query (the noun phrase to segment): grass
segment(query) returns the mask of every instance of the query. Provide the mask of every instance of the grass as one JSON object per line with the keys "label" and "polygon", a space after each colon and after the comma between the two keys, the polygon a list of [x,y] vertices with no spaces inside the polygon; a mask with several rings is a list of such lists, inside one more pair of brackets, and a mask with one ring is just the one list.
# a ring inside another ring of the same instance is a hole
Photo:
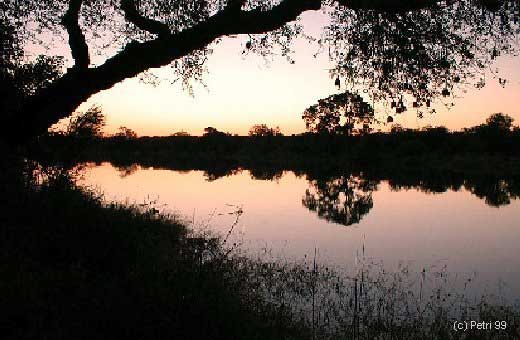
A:
{"label": "grass", "polygon": [[[519,337],[518,308],[506,303],[492,303],[483,298],[475,304],[465,298],[464,292],[451,291],[444,281],[432,288],[411,289],[409,283],[416,282],[417,276],[405,269],[392,273],[368,264],[348,277],[317,263],[315,258],[299,263],[288,263],[271,259],[255,259],[241,255],[239,250],[230,251],[221,238],[191,233],[175,216],[162,216],[153,209],[104,202],[102,195],[77,189],[69,175],[58,168],[43,168],[17,157],[4,157],[0,179],[2,193],[0,225],[0,268],[1,312],[0,329],[3,339],[295,339],[463,339],[463,333],[452,333],[450,323],[457,318],[472,318],[480,320],[507,320],[510,326],[504,331],[467,333],[465,339],[514,339]],[[433,278],[437,273],[424,273]]]}

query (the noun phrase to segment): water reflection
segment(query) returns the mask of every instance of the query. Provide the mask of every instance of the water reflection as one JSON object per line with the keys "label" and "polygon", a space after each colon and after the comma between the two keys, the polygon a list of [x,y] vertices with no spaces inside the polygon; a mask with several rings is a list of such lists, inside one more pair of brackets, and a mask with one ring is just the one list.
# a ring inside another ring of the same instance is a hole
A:
{"label": "water reflection", "polygon": [[[511,204],[512,200],[520,198],[520,182],[518,176],[503,177],[490,175],[480,175],[449,172],[411,172],[402,170],[392,171],[381,169],[366,169],[362,171],[351,169],[342,171],[335,169],[290,170],[298,177],[305,179],[309,185],[302,194],[301,202],[303,207],[316,214],[319,218],[329,222],[345,226],[357,225],[378,203],[374,201],[373,194],[377,190],[381,182],[386,182],[392,191],[400,191],[415,190],[428,194],[437,194],[449,191],[466,191],[482,200],[490,207],[499,207]],[[203,170],[207,181],[212,182],[227,177],[240,175],[246,170],[252,179],[259,181],[279,181],[287,170],[268,166],[245,169],[231,165],[223,165],[209,168],[195,170]],[[132,175],[142,167],[136,164],[116,166],[121,178]],[[179,172],[186,172],[187,169],[167,168]]]}
{"label": "water reflection", "polygon": [[[347,226],[359,223],[364,216],[368,214],[374,205],[372,194],[377,188],[382,179],[374,179],[362,173],[356,174],[339,175],[327,177],[308,178],[309,186],[302,200],[303,206],[314,212],[321,218],[331,222]],[[439,176],[423,178],[419,177],[404,177],[388,179],[388,184],[393,191],[397,191],[414,189],[429,194],[445,193],[449,190],[455,191],[466,190],[484,201],[489,206],[498,207],[510,204],[512,199],[520,198],[520,189],[516,178],[503,179],[489,176],[473,177],[465,177],[461,175],[452,175],[450,176]]]}
{"label": "water reflection", "polygon": [[510,204],[512,200],[520,197],[520,188],[518,184],[518,177],[513,177],[505,178],[490,176],[466,176],[460,175],[444,176],[440,175],[426,179],[415,178],[410,178],[406,180],[390,180],[389,183],[392,189],[396,190],[411,189],[416,189],[426,193],[442,193],[449,190],[458,191],[463,189],[468,191],[485,202],[488,206],[498,207]]}
{"label": "water reflection", "polygon": [[325,179],[322,178],[309,180],[310,188],[306,190],[305,195],[302,200],[302,204],[308,209],[318,214],[319,217],[329,221],[347,226],[359,223],[364,216],[369,213],[373,206],[372,192],[377,189],[378,181],[368,180],[360,176],[347,175]]}
{"label": "water reflection", "polygon": [[[232,228],[230,244],[238,243],[247,255],[267,254],[296,261],[313,255],[316,249],[320,263],[347,269],[355,268],[362,257],[379,264],[390,272],[401,262],[416,272],[447,267],[450,273],[466,276],[478,273],[479,281],[496,288],[498,280],[508,283],[509,296],[520,297],[520,259],[518,255],[520,211],[518,176],[489,176],[422,169],[418,173],[401,169],[394,171],[382,167],[330,169],[319,168],[295,169],[265,166],[247,170],[235,166],[212,168],[207,165],[193,168],[186,167],[159,166],[153,163],[127,168],[138,169],[131,175],[120,177],[124,164],[102,164],[85,167],[84,179],[77,181],[79,185],[90,187],[103,192],[106,200],[139,204],[156,199],[160,205],[159,210],[177,215],[195,228],[226,236]],[[239,223],[235,226],[235,206],[244,208]]]}

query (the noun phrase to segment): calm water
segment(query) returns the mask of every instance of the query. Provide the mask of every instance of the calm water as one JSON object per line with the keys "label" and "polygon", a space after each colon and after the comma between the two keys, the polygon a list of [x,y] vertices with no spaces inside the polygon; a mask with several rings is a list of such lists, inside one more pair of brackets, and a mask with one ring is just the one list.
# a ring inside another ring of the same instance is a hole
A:
{"label": "calm water", "polygon": [[340,175],[318,178],[286,172],[265,175],[245,170],[218,177],[203,171],[179,171],[137,167],[118,168],[107,164],[87,166],[81,184],[103,191],[106,199],[134,203],[152,203],[158,210],[177,213],[196,227],[227,234],[237,217],[236,210],[243,210],[231,234],[231,238],[253,254],[267,251],[274,256],[297,261],[317,252],[318,261],[339,267],[350,268],[355,266],[361,257],[380,263],[390,270],[403,263],[418,271],[424,268],[428,271],[444,268],[456,275],[478,277],[482,289],[498,289],[510,298],[520,298],[520,201],[518,197],[518,185],[513,182],[484,179],[470,181],[462,179],[433,183],[418,179],[405,184],[390,180],[369,180],[360,175]]}

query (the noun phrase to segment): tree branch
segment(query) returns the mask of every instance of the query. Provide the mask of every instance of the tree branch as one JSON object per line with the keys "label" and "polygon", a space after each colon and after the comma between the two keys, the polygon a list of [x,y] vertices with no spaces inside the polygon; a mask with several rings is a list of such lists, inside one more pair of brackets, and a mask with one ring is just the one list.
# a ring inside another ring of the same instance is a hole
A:
{"label": "tree branch", "polygon": [[108,73],[114,76],[121,72],[119,81],[136,75],[150,68],[160,67],[168,64],[172,61],[200,49],[204,48],[218,38],[226,35],[247,34],[259,34],[279,29],[287,23],[296,20],[301,13],[310,10],[317,10],[321,8],[321,0],[283,0],[280,4],[267,11],[260,10],[242,11],[223,11],[192,27],[177,33],[161,36],[153,40],[141,43],[135,42],[130,43],[119,53],[97,68],[96,73]]}
{"label": "tree branch", "polygon": [[286,24],[297,19],[303,12],[311,10],[319,10],[322,4],[322,0],[283,0],[280,4],[267,11],[258,10],[246,11],[241,11],[234,22],[230,27],[233,32],[224,32],[224,34],[259,34],[275,30],[280,28]]}
{"label": "tree branch", "polygon": [[139,28],[150,33],[159,35],[160,37],[172,34],[168,26],[162,22],[147,18],[140,14],[135,4],[134,0],[121,0],[121,7],[125,15],[125,18]]}
{"label": "tree branch", "polygon": [[[321,0],[283,0],[280,4],[267,11],[258,10],[244,11],[222,11],[193,27],[174,34],[162,35],[153,40],[140,43],[135,41],[130,43],[120,52],[96,68],[87,68],[74,72],[68,72],[62,77],[40,91],[32,97],[8,124],[16,134],[6,136],[15,144],[46,132],[48,128],[61,119],[67,117],[81,104],[94,94],[112,87],[123,80],[134,77],[146,70],[167,65],[174,60],[206,47],[219,37],[227,35],[244,34],[259,34],[278,29],[287,23],[296,20],[301,13],[310,10],[317,10],[321,8]],[[78,1],[81,5],[81,0],[71,0],[71,4]],[[80,55],[75,48],[75,56]]]}
{"label": "tree branch", "polygon": [[70,0],[68,9],[61,22],[67,31],[69,38],[69,44],[72,56],[75,62],[75,68],[88,68],[90,61],[88,46],[82,31],[79,25],[79,14],[83,0]]}

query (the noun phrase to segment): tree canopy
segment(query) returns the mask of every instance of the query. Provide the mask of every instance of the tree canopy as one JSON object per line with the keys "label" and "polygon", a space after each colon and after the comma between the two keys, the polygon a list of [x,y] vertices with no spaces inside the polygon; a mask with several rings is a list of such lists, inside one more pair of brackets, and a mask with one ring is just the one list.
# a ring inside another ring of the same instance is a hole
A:
{"label": "tree canopy", "polygon": [[208,127],[204,128],[203,136],[206,137],[217,137],[228,136],[231,134],[220,131],[217,129],[213,127]]}
{"label": "tree canopy", "polygon": [[261,137],[272,136],[281,136],[283,135],[279,127],[271,128],[269,127],[265,124],[257,124],[253,126],[249,129],[248,135],[251,136]]}
{"label": "tree canopy", "polygon": [[70,120],[66,130],[66,135],[70,136],[82,138],[86,138],[101,137],[103,133],[103,129],[106,123],[106,119],[103,113],[101,108],[97,106],[93,106],[84,112],[80,112],[73,115]]}
{"label": "tree canopy", "polygon": [[[289,58],[293,39],[306,36],[297,20],[303,12],[321,10],[329,16],[331,24],[326,27],[318,41],[322,53],[327,53],[336,66],[329,71],[337,83],[364,89],[373,101],[387,101],[398,113],[415,106],[422,115],[436,98],[449,98],[457,88],[472,86],[481,87],[486,82],[481,76],[492,60],[501,54],[517,52],[519,4],[517,0],[451,0],[445,1],[423,0],[203,0],[57,0],[49,1],[7,0],[2,3],[2,76],[17,84],[10,87],[24,90],[19,104],[9,106],[2,103],[3,112],[2,121],[12,127],[10,138],[24,139],[44,132],[60,119],[68,116],[82,103],[95,93],[108,89],[125,79],[138,76],[152,68],[170,65],[173,73],[184,81],[202,78],[204,71],[204,62],[211,51],[211,46],[225,36],[248,34],[245,49],[253,53],[268,54],[278,48]],[[62,56],[44,54],[35,61],[21,55],[23,42],[37,45],[44,51],[63,35],[67,37],[72,60],[63,60]],[[17,81],[26,77],[31,82]],[[15,70],[25,70],[18,76]]]}
{"label": "tree canopy", "polygon": [[346,92],[344,93],[336,94],[324,99],[319,100],[318,104],[312,106],[306,109],[303,114],[303,118],[309,131],[317,133],[340,134],[351,135],[356,124],[362,124],[363,129],[360,131],[365,131],[369,129],[370,124],[375,120],[373,107],[369,104],[365,102],[363,98],[358,94]]}
{"label": "tree canopy", "polygon": [[128,140],[136,139],[138,137],[136,132],[131,129],[124,126],[120,126],[122,127],[119,127],[117,132],[114,134],[114,138],[115,137]]}

